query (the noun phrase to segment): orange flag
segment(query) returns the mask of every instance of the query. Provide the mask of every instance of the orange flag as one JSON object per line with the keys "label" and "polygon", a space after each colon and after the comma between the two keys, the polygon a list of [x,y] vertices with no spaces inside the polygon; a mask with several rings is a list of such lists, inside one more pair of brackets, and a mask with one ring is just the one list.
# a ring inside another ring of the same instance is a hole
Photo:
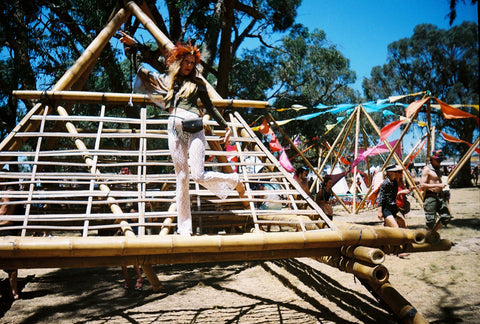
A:
{"label": "orange flag", "polygon": [[[441,134],[444,139],[444,140],[455,143],[464,143],[468,145],[470,148],[472,145],[472,144],[463,140],[456,138],[441,131]],[[480,154],[480,148],[476,147],[478,148],[475,149],[476,153]]]}
{"label": "orange flag", "polygon": [[426,98],[412,102],[406,109],[405,114],[406,112],[406,117],[409,118],[415,114],[429,99],[430,101],[430,97],[428,97]]}
{"label": "orange flag", "polygon": [[264,119],[261,126],[259,128],[260,133],[265,134],[263,135],[273,134],[273,132],[269,126],[266,119],[264,117]]}
{"label": "orange flag", "polygon": [[478,117],[463,111],[459,109],[455,108],[436,98],[434,98],[440,106],[441,109],[445,119],[451,119],[472,118],[476,118],[477,124],[479,124],[479,120]]}

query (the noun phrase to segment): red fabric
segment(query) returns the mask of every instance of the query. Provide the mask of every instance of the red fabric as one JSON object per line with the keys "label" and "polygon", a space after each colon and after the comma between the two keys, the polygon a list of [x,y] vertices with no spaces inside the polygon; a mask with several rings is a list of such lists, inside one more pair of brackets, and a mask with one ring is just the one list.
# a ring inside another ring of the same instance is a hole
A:
{"label": "red fabric", "polygon": [[456,138],[441,131],[442,137],[447,141],[455,143],[462,143],[471,144],[463,140]]}
{"label": "red fabric", "polygon": [[[464,143],[468,145],[470,148],[472,145],[472,144],[463,140],[456,138],[443,132],[440,132],[444,140],[455,143]],[[480,148],[477,147],[475,150],[476,153],[480,154]]]}
{"label": "red fabric", "polygon": [[[229,162],[233,162],[235,163],[239,161],[238,159],[238,155],[234,155],[230,156],[227,155],[227,159]],[[226,145],[226,151],[229,152],[237,152],[237,147],[234,145]],[[236,172],[237,170],[237,166],[232,166],[233,171]]]}
{"label": "red fabric", "polygon": [[273,134],[273,132],[269,126],[266,119],[264,117],[262,124],[259,128],[260,133],[265,134],[263,135]]}
{"label": "red fabric", "polygon": [[380,139],[382,142],[386,140],[396,129],[398,129],[403,122],[402,120],[398,120],[400,121],[395,121],[385,126],[381,129],[380,135]]}
{"label": "red fabric", "polygon": [[275,135],[273,133],[271,139],[271,140],[269,144],[270,148],[273,152],[283,151],[284,150],[283,148],[278,141]]}
{"label": "red fabric", "polygon": [[406,117],[409,118],[415,114],[429,99],[430,101],[430,97],[428,97],[426,98],[412,102],[406,109],[405,114],[406,112]]}
{"label": "red fabric", "polygon": [[[403,208],[405,205],[405,198],[406,200],[405,194],[398,194],[396,198],[396,203],[399,208]],[[405,186],[401,185],[398,186],[398,191],[405,189]]]}
{"label": "red fabric", "polygon": [[343,157],[340,157],[340,159],[342,162],[343,163],[346,165],[351,165],[351,164],[348,160]]}
{"label": "red fabric", "polygon": [[459,109],[452,107],[440,100],[436,98],[434,98],[440,106],[441,109],[445,119],[453,119],[472,118],[476,118],[477,124],[479,124],[479,120],[477,116],[472,115]]}
{"label": "red fabric", "polygon": [[422,150],[427,141],[427,139],[424,139],[423,142],[416,152],[409,157],[409,161],[407,165],[405,166],[407,169],[410,164],[414,159]]}
{"label": "red fabric", "polygon": [[345,176],[347,175],[349,171],[345,171],[337,174],[332,174],[328,175],[332,180],[333,186],[340,180]]}

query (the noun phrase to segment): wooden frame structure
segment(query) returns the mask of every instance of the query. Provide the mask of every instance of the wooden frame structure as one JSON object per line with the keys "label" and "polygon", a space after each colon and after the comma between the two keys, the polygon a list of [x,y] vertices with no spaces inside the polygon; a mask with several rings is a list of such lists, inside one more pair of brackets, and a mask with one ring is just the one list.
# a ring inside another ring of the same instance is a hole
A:
{"label": "wooden frame structure", "polygon": [[[153,269],[152,264],[189,263],[241,260],[265,260],[298,257],[311,257],[356,275],[387,304],[395,315],[407,321],[410,315],[419,323],[424,318],[388,284],[388,271],[382,264],[384,253],[419,252],[450,249],[450,242],[428,235],[426,231],[338,224],[332,222],[280,164],[250,128],[235,107],[261,108],[268,106],[266,102],[234,100],[223,100],[211,86],[208,92],[217,106],[230,107],[224,111],[229,125],[234,131],[231,140],[237,151],[225,151],[217,141],[224,133],[215,129],[216,123],[204,118],[208,144],[206,168],[239,173],[246,186],[245,197],[240,197],[236,191],[229,192],[226,199],[220,199],[192,181],[190,190],[194,227],[199,235],[185,237],[174,234],[176,216],[175,195],[175,175],[167,145],[167,114],[151,118],[149,110],[150,98],[139,94],[91,93],[79,91],[105,45],[130,15],[134,14],[167,51],[173,45],[133,0],[117,10],[100,34],[50,91],[15,91],[17,98],[34,99],[39,101],[0,145],[0,163],[18,171],[0,172],[4,185],[18,188],[14,190],[1,189],[0,194],[18,208],[16,213],[2,217],[16,223],[11,226],[0,227],[0,235],[6,230],[20,230],[20,236],[0,236],[0,264],[6,268],[92,267],[140,264],[155,292],[162,287]],[[139,118],[126,118],[118,104],[127,105],[129,101],[139,105]],[[284,198],[275,200],[270,199],[257,186],[274,182],[277,186],[273,193]],[[72,107],[81,112],[83,103],[96,106],[96,113],[88,115],[71,114]],[[264,202],[282,203],[284,208],[276,210],[263,210],[257,207]],[[38,237],[43,232],[52,232],[55,237]],[[113,236],[120,229],[124,236]],[[138,235],[133,234],[132,228],[138,228]]]}

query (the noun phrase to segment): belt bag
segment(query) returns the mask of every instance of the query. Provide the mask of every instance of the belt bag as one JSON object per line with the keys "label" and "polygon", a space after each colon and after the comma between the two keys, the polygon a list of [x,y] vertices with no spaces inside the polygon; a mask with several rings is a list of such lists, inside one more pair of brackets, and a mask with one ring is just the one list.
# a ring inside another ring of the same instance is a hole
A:
{"label": "belt bag", "polygon": [[185,120],[182,121],[182,126],[184,131],[190,133],[195,133],[200,131],[203,130],[203,120],[201,117],[197,117],[199,118],[196,118]]}

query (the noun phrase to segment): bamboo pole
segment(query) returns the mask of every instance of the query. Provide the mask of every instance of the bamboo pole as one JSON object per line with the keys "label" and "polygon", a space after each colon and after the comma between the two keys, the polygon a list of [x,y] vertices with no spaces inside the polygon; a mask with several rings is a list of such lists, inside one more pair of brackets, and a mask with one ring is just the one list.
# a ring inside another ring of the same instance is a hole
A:
{"label": "bamboo pole", "polygon": [[278,169],[284,171],[284,176],[288,179],[291,185],[301,194],[305,201],[307,201],[312,209],[314,209],[328,225],[330,228],[335,229],[336,227],[334,223],[329,219],[323,211],[310,196],[306,194],[297,181],[288,173],[284,169],[279,162],[269,151],[258,139],[248,125],[240,116],[238,112],[235,112],[235,115],[239,121],[243,124],[244,128],[251,137],[256,139],[257,145],[262,148],[264,152],[270,160],[275,163]]}
{"label": "bamboo pole", "polygon": [[91,62],[97,59],[103,49],[117,31],[130,15],[129,11],[122,8],[117,13],[107,24],[92,42],[85,50],[77,60],[65,73],[53,87],[51,91],[56,91],[69,89],[82,75],[85,68],[89,66]]}
{"label": "bamboo pole", "polygon": [[130,255],[168,254],[220,252],[237,252],[265,250],[332,248],[337,248],[347,245],[359,245],[373,247],[379,247],[385,245],[398,245],[410,243],[419,243],[419,230],[388,228],[359,227],[360,229],[333,230],[327,229],[318,231],[298,232],[290,232],[246,233],[241,235],[223,236],[219,235],[186,237],[178,235],[131,237],[56,237],[50,238],[28,237],[0,237],[0,258],[11,258],[69,257],[92,257]]}
{"label": "bamboo pole", "polygon": [[[146,14],[143,11],[134,1],[125,1],[125,5],[140,21],[144,26],[152,35],[155,38],[161,49],[162,53],[167,53],[175,46],[168,37],[162,33],[160,29],[156,25],[154,21]],[[212,99],[223,99],[216,91],[211,84],[204,79],[202,75],[200,78],[204,80],[207,88],[208,93]]]}
{"label": "bamboo pole", "polygon": [[373,266],[363,264],[356,261],[347,257],[338,257],[326,256],[324,257],[314,258],[318,261],[339,269],[345,272],[353,274],[359,278],[367,280],[373,282],[378,285],[383,284],[387,282],[389,277],[389,273],[386,267],[382,265],[378,264]]}
{"label": "bamboo pole", "polygon": [[453,180],[460,170],[469,159],[479,145],[480,143],[480,137],[477,138],[477,139],[472,145],[466,153],[457,164],[451,173],[449,174],[448,179],[448,184],[450,184]]}
{"label": "bamboo pole", "polygon": [[[393,157],[395,159],[396,163],[400,165],[404,171],[405,177],[409,185],[413,190],[413,191],[418,203],[420,204],[421,208],[423,208],[423,198],[420,193],[413,179],[412,178],[410,173],[406,171],[404,166],[402,162],[396,153],[394,149],[386,139],[384,143],[390,152],[389,157],[385,162],[384,166],[389,162],[389,158]],[[365,115],[379,136],[382,135],[376,124],[370,116],[365,112]],[[410,122],[402,133],[402,135],[406,133],[406,132],[411,124]],[[414,120],[418,114],[418,109],[415,114],[411,118],[411,120]],[[372,185],[366,195],[371,191]],[[398,143],[402,141],[399,139],[396,144],[400,144]],[[396,150],[397,145],[395,145]],[[399,137],[401,138],[404,136]]]}
{"label": "bamboo pole", "polygon": [[[32,99],[44,101],[52,100],[57,101],[68,102],[72,101],[76,103],[82,102],[85,103],[112,104],[128,104],[130,101],[136,104],[153,104],[154,102],[152,98],[156,101],[163,101],[163,96],[161,95],[136,94],[104,92],[76,91],[52,91],[24,90],[14,90],[12,93],[14,97],[21,99]],[[212,103],[217,107],[254,108],[268,108],[269,104],[267,101],[246,100],[232,99],[223,99],[212,99]],[[200,101],[198,105],[202,105]]]}
{"label": "bamboo pole", "polygon": [[418,147],[423,141],[426,138],[427,134],[426,132],[414,146],[407,156],[403,159],[403,164],[405,165],[410,158],[410,157],[414,151],[415,152]]}
{"label": "bamboo pole", "polygon": [[362,246],[342,246],[341,251],[342,255],[351,258],[371,264],[382,264],[385,259],[385,253],[381,249]]}
{"label": "bamboo pole", "polygon": [[[427,141],[427,145],[426,164],[428,164],[429,163],[430,157],[429,157],[432,151],[432,143],[431,120],[431,108],[430,101],[431,103],[431,98],[430,98],[426,101],[427,107],[426,106],[427,122],[427,135],[428,133]],[[413,117],[412,120],[414,119]]]}
{"label": "bamboo pole", "polygon": [[[356,119],[355,133],[354,154],[354,158],[355,160],[358,156],[358,152],[359,138],[361,119],[361,110],[359,109],[357,110]],[[354,213],[358,213],[358,209],[356,208],[357,204],[356,201],[357,187],[356,183],[357,173],[357,166],[355,166],[353,170],[353,179],[352,183],[353,187],[353,192],[352,209]]]}
{"label": "bamboo pole", "polygon": [[415,243],[408,244],[397,246],[389,246],[391,245],[381,247],[384,253],[392,253],[397,254],[405,252],[412,253],[424,252],[441,251],[447,251],[451,250],[452,244],[450,240],[446,239],[439,239],[432,243],[427,242],[419,244]]}
{"label": "bamboo pole", "polygon": [[422,324],[426,324],[428,323],[425,319],[394,287],[388,282],[379,285],[374,282],[367,280],[367,284],[381,299],[391,310],[403,323]]}
{"label": "bamboo pole", "polygon": [[58,267],[59,268],[77,268],[106,267],[136,264],[143,267],[146,264],[160,265],[165,264],[189,264],[213,262],[224,262],[254,260],[272,260],[305,257],[338,256],[340,253],[338,248],[316,248],[314,249],[306,249],[255,251],[208,253],[197,252],[195,253],[171,254],[162,254],[127,256],[120,255],[116,256],[88,257],[58,257],[36,258],[18,258],[2,259],[2,266],[12,269],[33,269]]}
{"label": "bamboo pole", "polygon": [[[372,176],[370,172],[370,165],[369,158],[367,155],[366,160],[366,161],[368,180],[368,185],[370,186],[372,183]],[[368,148],[368,140],[367,135],[365,131],[366,130],[362,128],[362,134],[364,142],[364,150],[366,151]]]}
{"label": "bamboo pole", "polygon": [[[127,10],[121,8],[85,50],[77,60],[54,85],[51,91],[56,91],[69,89],[82,75],[82,70],[89,66],[93,60],[97,59],[101,51],[108,42],[113,34],[117,31],[126,20],[130,14]],[[39,122],[30,122],[30,118],[34,113],[42,114],[43,112],[44,105],[40,103],[34,106],[24,117],[10,133],[0,145],[0,150],[4,150],[7,145],[10,144],[5,150],[14,151],[19,149],[24,142],[24,138],[14,138],[15,134],[23,129],[28,132],[39,127]]]}

